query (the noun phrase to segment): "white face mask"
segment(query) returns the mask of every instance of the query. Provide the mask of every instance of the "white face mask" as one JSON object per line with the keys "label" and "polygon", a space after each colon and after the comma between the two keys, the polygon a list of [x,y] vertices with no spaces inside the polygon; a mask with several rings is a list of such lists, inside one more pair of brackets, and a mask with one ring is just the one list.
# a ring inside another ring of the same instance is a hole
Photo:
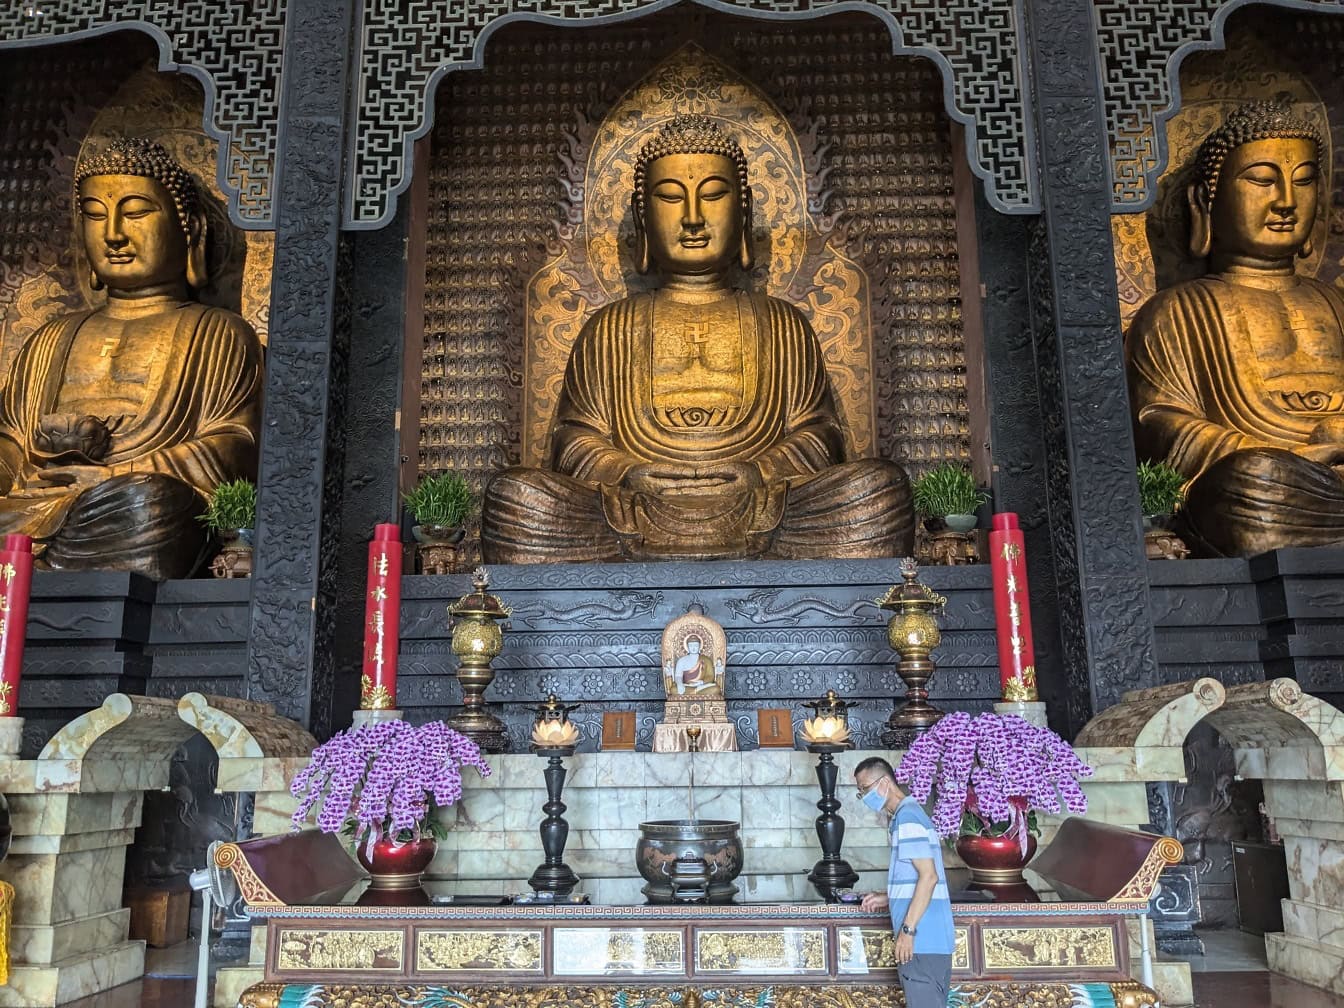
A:
{"label": "white face mask", "polygon": [[886,800],[877,788],[878,781],[862,797],[862,803],[873,812],[881,812],[885,805]]}

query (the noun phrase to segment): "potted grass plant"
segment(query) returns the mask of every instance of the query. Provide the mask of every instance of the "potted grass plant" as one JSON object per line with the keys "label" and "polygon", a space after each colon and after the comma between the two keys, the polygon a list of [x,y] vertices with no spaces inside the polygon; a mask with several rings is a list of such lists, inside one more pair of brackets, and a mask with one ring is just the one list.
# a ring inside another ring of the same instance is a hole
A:
{"label": "potted grass plant", "polygon": [[988,499],[988,495],[981,491],[968,467],[954,462],[944,462],[924,473],[913,483],[913,496],[916,512],[926,519],[941,520],[952,531],[965,533],[975,528],[977,523],[975,513]]}
{"label": "potted grass plant", "polygon": [[216,577],[246,577],[251,575],[253,568],[253,551],[257,496],[256,486],[250,480],[240,479],[220,484],[209,497],[206,509],[198,518],[220,541],[221,550],[210,568]]}
{"label": "potted grass plant", "polygon": [[404,498],[406,506],[415,518],[416,524],[411,532],[420,544],[455,543],[463,538],[466,523],[474,512],[476,501],[475,494],[466,479],[458,473],[450,472],[425,476]]}
{"label": "potted grass plant", "polygon": [[1184,488],[1186,481],[1184,475],[1165,462],[1154,463],[1145,461],[1139,463],[1136,473],[1139,489],[1141,510],[1145,529],[1168,529],[1176,512],[1184,501]]}

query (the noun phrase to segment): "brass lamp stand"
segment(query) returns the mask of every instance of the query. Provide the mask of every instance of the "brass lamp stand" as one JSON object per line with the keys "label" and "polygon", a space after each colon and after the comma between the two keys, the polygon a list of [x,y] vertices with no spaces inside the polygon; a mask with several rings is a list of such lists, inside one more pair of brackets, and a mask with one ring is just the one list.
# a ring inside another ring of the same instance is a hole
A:
{"label": "brass lamp stand", "polygon": [[528,882],[535,892],[558,897],[568,896],[581,880],[563,860],[569,826],[563,815],[567,808],[561,798],[567,772],[562,758],[574,755],[579,733],[567,714],[579,705],[563,705],[552,693],[544,704],[534,709],[537,715],[532,732],[532,750],[548,761],[544,774],[548,798],[542,809],[546,816],[538,827],[546,860],[536,868]]}
{"label": "brass lamp stand", "polygon": [[804,722],[801,734],[808,751],[820,756],[816,771],[821,794],[817,807],[821,813],[814,823],[823,855],[807,878],[827,902],[838,902],[837,890],[850,888],[858,882],[860,876],[841,855],[845,824],[838,812],[842,803],[835,797],[838,771],[833,755],[851,747],[846,715],[851,703],[841,699],[832,689],[822,699],[803,703],[814,711],[814,716]]}
{"label": "brass lamp stand", "polygon": [[941,615],[947,600],[918,581],[919,566],[913,558],[906,558],[899,564],[903,583],[892,587],[876,604],[893,613],[888,623],[888,641],[899,656],[897,671],[907,687],[905,701],[896,706],[881,730],[881,741],[889,748],[907,749],[915,738],[939,720],[944,714],[928,702],[928,685],[937,669],[930,653],[941,643],[941,634],[935,615]]}
{"label": "brass lamp stand", "polygon": [[476,568],[473,577],[473,591],[448,608],[452,629],[451,649],[460,661],[456,676],[462,688],[463,711],[445,720],[448,726],[472,739],[487,753],[504,753],[508,747],[506,725],[486,709],[483,694],[496,676],[490,662],[502,651],[503,635],[500,624],[509,618],[511,610],[503,606],[497,597],[487,593],[488,576],[484,566]]}

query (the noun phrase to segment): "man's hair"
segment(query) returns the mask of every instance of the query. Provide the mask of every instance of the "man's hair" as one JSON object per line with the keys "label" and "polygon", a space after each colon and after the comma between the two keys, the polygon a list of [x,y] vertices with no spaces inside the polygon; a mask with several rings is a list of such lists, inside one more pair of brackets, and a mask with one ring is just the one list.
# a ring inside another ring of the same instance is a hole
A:
{"label": "man's hair", "polygon": [[1207,137],[1197,152],[1194,169],[1196,180],[1207,186],[1210,202],[1216,196],[1222,168],[1227,157],[1237,148],[1251,142],[1268,139],[1305,139],[1314,143],[1318,152],[1324,150],[1323,139],[1319,130],[1313,123],[1295,113],[1290,103],[1279,100],[1265,100],[1246,103],[1237,107],[1220,127]]}
{"label": "man's hair", "polygon": [[877,772],[891,779],[895,780],[895,773],[890,763],[882,757],[872,756],[864,759],[857,764],[854,771],[856,778],[860,773],[871,772]]}

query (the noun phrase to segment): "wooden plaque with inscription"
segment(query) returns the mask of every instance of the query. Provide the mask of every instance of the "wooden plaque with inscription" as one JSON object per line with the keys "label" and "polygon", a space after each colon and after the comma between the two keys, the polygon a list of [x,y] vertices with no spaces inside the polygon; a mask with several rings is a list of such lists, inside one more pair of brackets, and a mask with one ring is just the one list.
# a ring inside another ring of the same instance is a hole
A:
{"label": "wooden plaque with inscription", "polygon": [[634,711],[624,711],[622,712],[607,712],[603,714],[603,727],[601,739],[601,750],[606,751],[633,751],[636,747],[636,720]]}

